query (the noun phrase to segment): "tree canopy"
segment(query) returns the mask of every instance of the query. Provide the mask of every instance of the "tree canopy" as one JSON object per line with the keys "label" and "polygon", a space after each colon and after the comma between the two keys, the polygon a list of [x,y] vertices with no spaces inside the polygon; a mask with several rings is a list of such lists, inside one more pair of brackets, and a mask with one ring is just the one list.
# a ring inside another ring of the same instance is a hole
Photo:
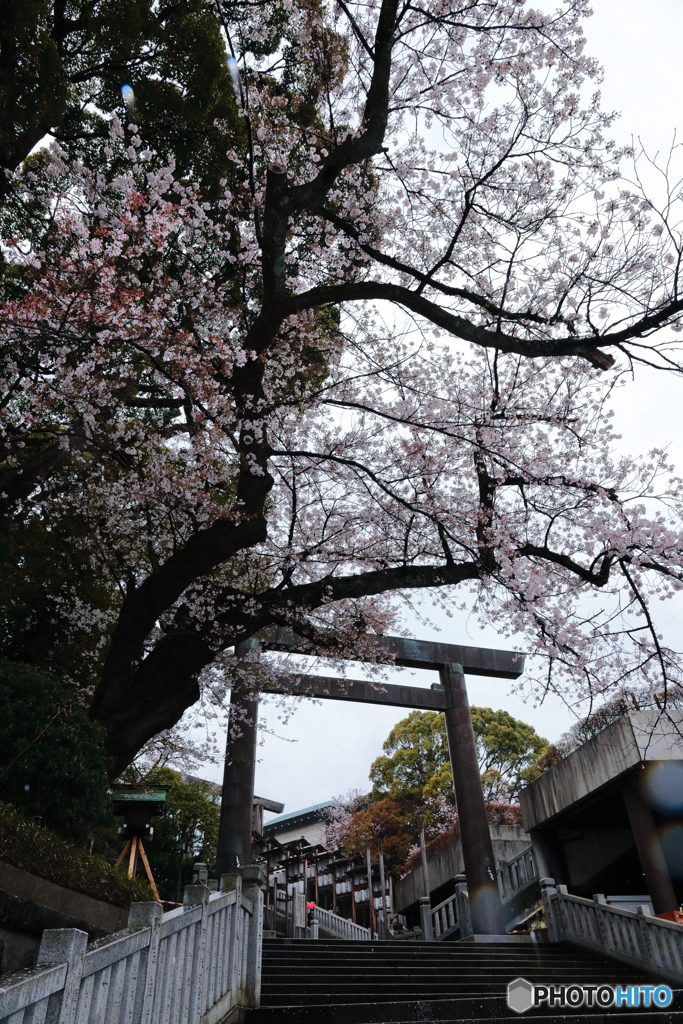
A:
{"label": "tree canopy", "polygon": [[[549,17],[517,0],[477,0],[464,6],[330,3],[198,4],[165,5],[82,6],[10,5],[10,36],[25,55],[1,73],[10,104],[3,129],[8,182],[0,325],[0,414],[7,454],[0,468],[0,515],[6,530],[20,527],[34,514],[63,525],[79,515],[83,551],[114,599],[104,608],[76,593],[67,602],[75,629],[97,624],[107,640],[90,712],[105,729],[114,772],[122,770],[149,737],[174,724],[199,695],[199,674],[237,642],[272,624],[293,626],[314,648],[378,658],[370,637],[395,622],[401,594],[428,589],[450,602],[458,588],[475,589],[480,613],[545,658],[545,687],[604,693],[638,673],[664,691],[679,682],[679,656],[662,645],[649,596],[670,596],[682,586],[681,487],[661,451],[644,460],[616,458],[605,407],[620,371],[638,360],[678,367],[681,244],[675,181],[666,183],[661,204],[624,176],[622,154],[605,139],[611,119],[580,92],[600,71],[583,50],[584,0],[567,0]],[[48,124],[62,147],[18,164]],[[223,148],[218,179],[201,177],[208,149]],[[138,104],[125,109],[119,97],[123,66]],[[65,84],[46,99],[42,75]],[[203,80],[196,59],[205,46],[210,58]],[[124,44],[107,34],[114,22]]]}
{"label": "tree canopy", "polygon": [[[453,802],[453,782],[443,713],[413,711],[393,728],[383,746],[385,753],[376,759],[371,766],[370,775],[376,797],[387,796],[393,799],[420,802],[431,800]],[[515,799],[519,789],[533,774],[532,765],[548,746],[548,741],[537,735],[533,728],[504,711],[471,706],[471,713],[486,801],[508,803]]]}

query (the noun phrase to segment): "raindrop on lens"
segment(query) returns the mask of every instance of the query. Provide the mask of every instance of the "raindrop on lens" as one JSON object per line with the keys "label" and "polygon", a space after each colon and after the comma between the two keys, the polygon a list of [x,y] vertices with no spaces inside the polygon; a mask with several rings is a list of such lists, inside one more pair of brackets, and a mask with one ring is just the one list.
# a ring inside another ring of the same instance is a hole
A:
{"label": "raindrop on lens", "polygon": [[130,85],[124,84],[121,88],[121,92],[124,102],[129,106],[134,105],[135,99],[134,91]]}
{"label": "raindrop on lens", "polygon": [[238,66],[236,58],[232,56],[227,58],[227,63],[236,97],[240,99],[240,82]]}

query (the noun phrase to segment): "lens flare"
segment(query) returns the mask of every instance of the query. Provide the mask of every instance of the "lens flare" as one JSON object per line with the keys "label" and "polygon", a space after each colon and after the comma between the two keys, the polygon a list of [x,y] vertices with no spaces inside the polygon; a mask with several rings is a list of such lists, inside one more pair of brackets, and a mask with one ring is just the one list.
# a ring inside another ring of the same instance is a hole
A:
{"label": "lens flare", "polygon": [[666,827],[661,831],[660,836],[662,848],[669,871],[673,879],[683,879],[683,827],[679,825],[671,825]]}
{"label": "lens flare", "polygon": [[649,765],[643,774],[642,785],[642,794],[651,807],[668,815],[677,815],[683,811],[683,763],[679,761],[667,761],[665,762],[654,762]]}

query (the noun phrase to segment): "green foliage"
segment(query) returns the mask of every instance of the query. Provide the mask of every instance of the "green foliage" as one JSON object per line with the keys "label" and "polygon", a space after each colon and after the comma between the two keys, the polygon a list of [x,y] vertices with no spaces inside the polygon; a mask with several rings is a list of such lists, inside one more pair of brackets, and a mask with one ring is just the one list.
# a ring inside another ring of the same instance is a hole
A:
{"label": "green foliage", "polygon": [[0,799],[11,804],[29,818],[38,819],[62,836],[81,843],[90,835],[94,826],[110,816],[107,788],[108,759],[104,749],[104,730],[89,718],[86,711],[76,700],[76,691],[57,677],[28,665],[2,659],[0,668]]}
{"label": "green foliage", "polygon": [[[383,746],[385,753],[372,763],[370,775],[375,796],[388,795],[397,800],[453,802],[453,785],[443,713],[414,711],[393,728]],[[515,798],[520,787],[525,784],[530,767],[548,745],[546,740],[538,736],[532,727],[501,710],[472,707],[471,712],[486,800],[508,802]]]}
{"label": "green foliage", "polygon": [[393,727],[383,745],[385,753],[374,761],[369,772],[375,795],[387,795],[396,800],[421,800],[425,787],[442,766],[448,763],[448,748],[443,714],[439,712],[426,712],[412,711],[408,716]]}
{"label": "green foliage", "polygon": [[153,897],[147,882],[137,878],[130,879],[120,870],[101,857],[89,854],[72,846],[44,827],[26,818],[12,807],[0,803],[0,860],[72,890],[117,906],[127,907],[130,903],[150,901]]}

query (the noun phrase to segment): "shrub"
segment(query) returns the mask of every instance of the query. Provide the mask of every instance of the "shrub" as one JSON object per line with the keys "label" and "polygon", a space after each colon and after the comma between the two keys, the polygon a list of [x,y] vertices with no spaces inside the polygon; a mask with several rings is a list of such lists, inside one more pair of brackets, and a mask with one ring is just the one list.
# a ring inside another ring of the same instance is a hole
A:
{"label": "shrub", "polygon": [[89,854],[71,845],[34,821],[29,820],[9,805],[0,803],[0,860],[72,890],[117,906],[127,907],[132,902],[150,901],[154,898],[148,883],[138,878],[128,878],[124,872],[99,856]]}

